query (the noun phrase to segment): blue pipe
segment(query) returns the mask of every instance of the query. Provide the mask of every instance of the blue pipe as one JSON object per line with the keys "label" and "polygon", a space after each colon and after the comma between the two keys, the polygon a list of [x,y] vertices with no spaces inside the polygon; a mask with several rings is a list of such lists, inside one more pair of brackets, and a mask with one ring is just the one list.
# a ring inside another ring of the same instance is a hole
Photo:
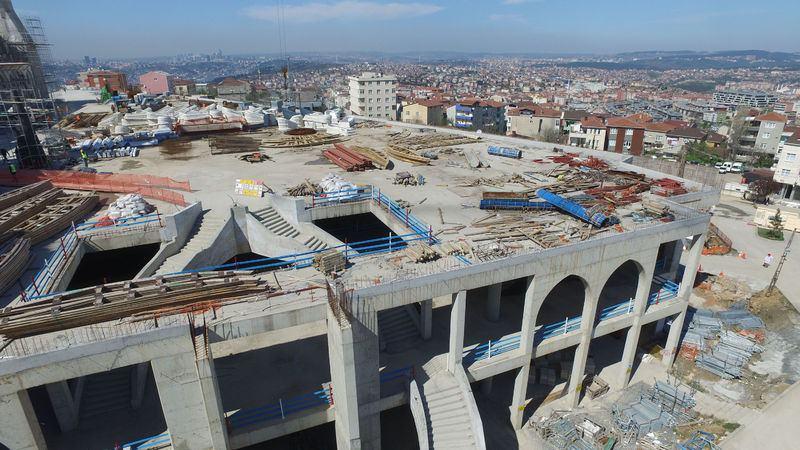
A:
{"label": "blue pipe", "polygon": [[553,193],[543,188],[536,190],[536,195],[559,209],[592,225],[599,228],[605,226],[609,220],[607,216],[599,212],[590,215],[589,211],[580,205],[568,199]]}

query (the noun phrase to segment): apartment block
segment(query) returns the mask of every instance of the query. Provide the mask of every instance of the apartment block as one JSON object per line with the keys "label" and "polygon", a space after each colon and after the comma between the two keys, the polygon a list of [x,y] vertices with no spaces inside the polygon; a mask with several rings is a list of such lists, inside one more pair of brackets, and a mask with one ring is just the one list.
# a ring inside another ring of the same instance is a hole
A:
{"label": "apartment block", "polygon": [[739,137],[739,146],[744,153],[765,153],[776,155],[781,141],[781,137],[786,123],[786,117],[776,112],[769,112],[769,113],[753,116],[746,117],[742,126],[742,132]]}
{"label": "apartment block", "polygon": [[570,126],[568,139],[569,145],[595,150],[604,150],[606,135],[606,126],[601,118],[593,116],[589,116]]}
{"label": "apartment block", "polygon": [[96,71],[90,71],[80,74],[82,75],[81,79],[83,86],[99,90],[105,87],[110,92],[125,92],[128,88],[127,78],[124,73],[104,70],[100,70]]}
{"label": "apartment block", "polygon": [[364,72],[359,76],[348,77],[350,92],[350,109],[353,114],[368,117],[391,119],[396,119],[398,81],[396,76],[380,73]]}
{"label": "apartment block", "polygon": [[605,150],[620,153],[636,155],[641,155],[643,151],[643,147],[645,127],[643,124],[626,118],[610,118],[606,120],[607,136]]}
{"label": "apartment block", "polygon": [[713,97],[714,102],[724,105],[734,107],[745,106],[761,108],[772,107],[777,101],[777,96],[766,92],[750,90],[723,90],[714,92]]}
{"label": "apartment block", "polygon": [[527,137],[554,142],[561,132],[561,124],[562,112],[553,108],[538,107],[525,107],[509,108],[506,113],[506,125],[507,133],[511,135]]}
{"label": "apartment block", "polygon": [[506,132],[505,107],[502,103],[489,100],[482,100],[472,98],[459,101],[453,106],[454,114],[454,120],[453,124],[455,127],[470,130],[479,130],[501,134]]}
{"label": "apartment block", "polygon": [[438,126],[442,126],[446,124],[446,111],[444,103],[439,100],[434,100],[422,99],[404,106],[403,105],[401,117],[402,122],[416,124]]}

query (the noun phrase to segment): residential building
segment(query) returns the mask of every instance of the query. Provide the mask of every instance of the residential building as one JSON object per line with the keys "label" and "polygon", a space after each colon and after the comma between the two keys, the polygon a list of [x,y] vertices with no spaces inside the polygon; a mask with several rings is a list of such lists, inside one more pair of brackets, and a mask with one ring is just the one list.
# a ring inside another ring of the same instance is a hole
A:
{"label": "residential building", "polygon": [[776,112],[770,112],[756,116],[747,116],[744,120],[738,144],[742,153],[765,153],[773,155],[777,154],[783,131],[786,121],[786,117]]}
{"label": "residential building", "polygon": [[775,181],[782,184],[782,188],[779,195],[781,198],[793,201],[800,201],[800,187],[797,186],[800,184],[800,133],[795,133],[784,145],[784,150],[780,155],[775,169],[774,178]]}
{"label": "residential building", "polygon": [[770,107],[776,103],[778,99],[776,95],[760,91],[750,90],[723,90],[714,92],[713,97],[714,102],[727,106],[735,107],[744,106],[763,108]]}
{"label": "residential building", "polygon": [[383,118],[397,120],[397,91],[398,81],[396,76],[386,74],[370,72],[364,72],[359,76],[348,76],[350,91],[350,109],[353,114],[368,117]]}
{"label": "residential building", "polygon": [[686,144],[693,144],[697,142],[701,142],[705,140],[707,133],[702,129],[694,127],[678,127],[666,133],[666,142],[667,146],[679,152]]}
{"label": "residential building", "polygon": [[142,74],[139,78],[139,81],[142,87],[142,92],[149,94],[155,94],[155,95],[167,93],[171,93],[173,90],[173,85],[175,77],[163,71],[153,71]]}
{"label": "residential building", "polygon": [[127,78],[124,73],[105,70],[99,70],[95,71],[90,71],[80,74],[82,75],[81,84],[85,87],[100,90],[105,87],[110,92],[115,92],[122,93],[127,91],[128,87]]}
{"label": "residential building", "polygon": [[539,106],[533,107],[525,107],[509,108],[506,112],[506,129],[508,134],[514,136],[520,136],[534,138],[550,142],[557,142],[561,132],[561,122],[562,112],[558,110]]}
{"label": "residential building", "polygon": [[402,111],[401,120],[406,123],[420,124],[425,125],[442,126],[446,124],[446,117],[445,106],[443,102],[439,100],[420,99],[413,103],[403,106]]}
{"label": "residential building", "polygon": [[176,79],[173,83],[174,93],[183,96],[187,96],[196,94],[196,85],[194,81],[190,80],[180,79]]}
{"label": "residential building", "polygon": [[587,116],[569,126],[569,130],[568,141],[569,145],[595,150],[604,150],[606,137],[606,126],[601,118],[594,116]]}
{"label": "residential building", "polygon": [[620,153],[636,155],[641,155],[643,151],[644,132],[645,128],[643,124],[626,118],[620,118],[614,117],[607,119],[606,124],[607,132],[605,150]]}
{"label": "residential building", "polygon": [[659,122],[654,123],[649,123],[645,125],[644,140],[644,147],[648,150],[662,150],[667,144],[667,132],[668,132],[678,127],[669,123]]}
{"label": "residential building", "polygon": [[489,100],[481,100],[473,98],[469,98],[457,102],[454,106],[454,126],[458,128],[473,130],[480,130],[500,134],[505,133],[506,129],[505,112],[505,106],[501,103]]}
{"label": "residential building", "polygon": [[224,79],[216,85],[217,91],[217,95],[221,97],[239,100],[244,100],[246,96],[252,92],[252,85],[247,81],[229,77]]}

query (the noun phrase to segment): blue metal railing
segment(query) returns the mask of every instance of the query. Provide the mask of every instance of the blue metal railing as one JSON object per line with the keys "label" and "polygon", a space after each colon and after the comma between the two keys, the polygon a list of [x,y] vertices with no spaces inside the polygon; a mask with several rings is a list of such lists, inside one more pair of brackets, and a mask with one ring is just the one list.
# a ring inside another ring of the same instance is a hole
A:
{"label": "blue metal railing", "polygon": [[385,383],[399,379],[410,379],[413,375],[413,366],[407,366],[402,368],[396,369],[389,371],[384,371],[380,373],[380,382]]}
{"label": "blue metal railing", "polygon": [[[467,365],[520,348],[520,335],[516,334],[496,340],[483,343],[465,351],[463,361]],[[534,336],[534,343],[540,343],[545,340],[579,330],[582,322],[582,316],[577,316],[543,326],[536,330]],[[598,322],[631,313],[634,308],[634,300],[630,299],[604,308],[600,311]],[[650,295],[648,299],[648,305],[661,303],[676,298],[680,285],[671,281],[665,281],[659,291]]]}
{"label": "blue metal railing", "polygon": [[280,419],[282,420],[291,415],[313,408],[325,405],[329,406],[333,404],[333,394],[330,383],[322,385],[322,389],[285,400],[281,399],[276,403],[268,404],[263,406],[238,410],[226,418],[229,429],[233,429],[247,426],[258,423]]}
{"label": "blue metal railing", "polygon": [[161,223],[161,217],[160,213],[153,213],[134,217],[116,219],[112,221],[112,224],[108,225],[108,221],[89,221],[83,222],[76,226],[75,229],[78,233],[82,232],[113,229],[117,229],[158,222]]}
{"label": "blue metal railing", "polygon": [[78,247],[80,239],[75,231],[72,230],[60,238],[59,247],[47,258],[45,258],[44,265],[40,270],[32,279],[30,284],[26,287],[22,293],[22,301],[29,301],[48,295],[46,291],[51,283],[58,275],[61,268]]}
{"label": "blue metal railing", "polygon": [[428,236],[432,244],[440,242],[433,236],[431,227],[420,220],[410,212],[408,208],[403,208],[379,190],[372,189],[372,197],[380,206],[384,207],[396,218],[405,224],[410,229],[418,234]]}
{"label": "blue metal railing", "polygon": [[171,438],[168,431],[158,435],[147,437],[134,441],[125,443],[120,445],[118,448],[134,450],[142,450],[163,447],[171,444]]}

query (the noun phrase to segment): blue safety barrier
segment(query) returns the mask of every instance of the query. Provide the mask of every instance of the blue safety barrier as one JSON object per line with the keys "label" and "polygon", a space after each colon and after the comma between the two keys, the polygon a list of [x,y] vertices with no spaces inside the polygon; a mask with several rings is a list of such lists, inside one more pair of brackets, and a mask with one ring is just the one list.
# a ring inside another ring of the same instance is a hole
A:
{"label": "blue safety barrier", "polygon": [[171,445],[171,439],[168,432],[165,432],[158,435],[147,437],[134,441],[125,443],[120,445],[118,448],[134,450],[142,450],[155,448],[164,446]]}
{"label": "blue safety barrier", "polygon": [[548,210],[555,209],[555,206],[545,201],[533,201],[526,199],[480,199],[479,208],[483,210]]}
{"label": "blue safety barrier", "polygon": [[324,405],[328,406],[332,404],[332,393],[329,386],[323,386],[322,389],[285,400],[281,399],[278,402],[258,407],[242,409],[227,417],[227,422],[230,428],[233,429],[278,419],[282,420],[293,414]]}
{"label": "blue safety barrier", "polygon": [[311,198],[311,204],[306,207],[311,208],[329,206],[349,202],[368,200],[372,199],[372,187],[370,186],[324,193]]}
{"label": "blue safety barrier", "polygon": [[47,287],[49,283],[53,281],[58,274],[61,267],[78,247],[79,243],[78,235],[73,231],[60,238],[59,246],[49,257],[45,259],[43,267],[40,270],[32,279],[30,284],[26,287],[22,293],[22,301],[29,301],[47,295],[44,291]]}
{"label": "blue safety barrier", "polygon": [[463,359],[465,363],[469,364],[503,354],[516,349],[520,348],[520,336],[519,334],[507,337],[481,344],[465,352],[465,355]]}

